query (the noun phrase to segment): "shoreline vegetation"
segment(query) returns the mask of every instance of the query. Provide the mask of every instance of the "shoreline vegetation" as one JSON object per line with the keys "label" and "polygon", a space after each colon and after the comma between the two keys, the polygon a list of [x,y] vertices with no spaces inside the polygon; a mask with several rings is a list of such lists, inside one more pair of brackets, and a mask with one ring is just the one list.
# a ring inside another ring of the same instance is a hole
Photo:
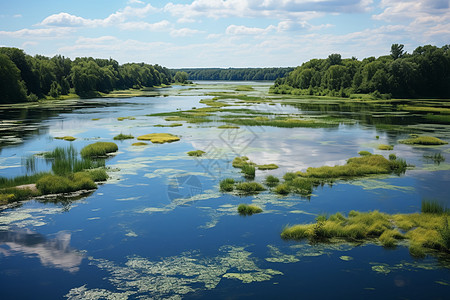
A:
{"label": "shoreline vegetation", "polygon": [[[14,178],[8,178],[0,177],[0,205],[11,203],[36,197],[57,194],[63,194],[84,191],[88,192],[97,188],[97,182],[102,182],[107,180],[109,176],[106,171],[105,162],[105,158],[110,154],[115,152],[119,149],[116,144],[111,142],[98,142],[88,145],[81,149],[80,153],[71,145],[67,147],[57,147],[52,151],[30,156],[23,162],[30,175],[18,176]],[[35,168],[37,159],[43,160],[51,164],[51,171],[41,172],[36,172]]]}

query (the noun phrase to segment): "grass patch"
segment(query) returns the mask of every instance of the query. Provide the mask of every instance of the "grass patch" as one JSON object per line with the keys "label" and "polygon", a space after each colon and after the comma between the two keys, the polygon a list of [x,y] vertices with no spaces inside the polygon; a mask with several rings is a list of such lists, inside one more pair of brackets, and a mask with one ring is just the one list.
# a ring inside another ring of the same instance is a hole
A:
{"label": "grass patch", "polygon": [[368,151],[360,151],[357,153],[361,156],[366,156],[371,155],[373,154]]}
{"label": "grass patch", "polygon": [[244,193],[249,194],[257,193],[261,191],[264,191],[265,189],[260,183],[254,182],[240,182],[235,185],[235,189],[239,191]]}
{"label": "grass patch", "polygon": [[173,123],[171,124],[162,124],[154,125],[154,127],[179,127],[184,125],[180,123]]}
{"label": "grass patch", "polygon": [[190,156],[199,157],[201,157],[203,154],[207,153],[201,150],[193,150],[195,151],[190,151],[186,153]]}
{"label": "grass patch", "polygon": [[152,133],[154,134],[149,134],[140,136],[136,139],[141,140],[151,141],[153,143],[161,143],[159,144],[165,143],[169,143],[177,141],[181,140],[180,139],[179,137],[168,133]]}
{"label": "grass patch", "polygon": [[269,176],[266,176],[265,180],[265,184],[270,187],[274,187],[277,186],[280,181],[279,178],[276,177],[272,175],[267,175]]}
{"label": "grass patch", "polygon": [[445,114],[450,114],[450,108],[437,107],[417,106],[406,105],[402,105],[401,107],[400,105],[400,109],[408,111],[427,112]]}
{"label": "grass patch", "polygon": [[409,139],[401,140],[398,142],[400,143],[412,145],[441,145],[448,144],[448,143],[438,138],[429,136],[421,136],[417,137],[414,137]]}
{"label": "grass patch", "polygon": [[241,204],[240,204],[237,209],[237,210],[240,215],[249,216],[254,214],[261,213],[263,210],[259,207],[255,205]]}
{"label": "grass patch", "polygon": [[[408,239],[410,254],[417,257],[422,257],[434,250],[450,253],[450,231],[448,227],[448,223],[450,216],[448,213],[440,213],[402,214],[390,215],[374,211],[365,213],[361,212],[351,211],[347,218],[338,213],[327,218],[322,217],[317,219],[315,224],[301,224],[285,227],[280,235],[284,239],[308,239],[314,242],[328,242],[334,240],[361,241],[370,241],[375,240],[385,247],[394,247],[400,239]],[[405,233],[402,233],[397,229],[402,229]]]}
{"label": "grass patch", "polygon": [[252,118],[229,118],[223,121],[229,123],[246,126],[267,126],[285,128],[323,128],[336,127],[340,123],[334,122],[306,119],[295,119],[284,117],[280,117],[272,119],[265,117],[254,117]]}
{"label": "grass patch", "polygon": [[223,129],[237,129],[241,128],[239,126],[231,125],[221,125],[216,128]]}
{"label": "grass patch", "polygon": [[78,172],[66,177],[55,175],[47,175],[41,178],[36,182],[36,188],[44,194],[51,194],[68,193],[81,190],[89,190],[97,188],[97,186],[88,173],[84,172]]}
{"label": "grass patch", "polygon": [[393,150],[394,148],[394,146],[390,145],[381,144],[377,146],[378,150]]}
{"label": "grass patch", "polygon": [[81,156],[85,158],[94,157],[105,157],[107,154],[112,153],[118,151],[118,145],[112,142],[97,142],[92,144],[91,144],[84,147],[80,152]]}
{"label": "grass patch", "polygon": [[265,164],[261,165],[257,165],[257,168],[260,170],[269,170],[278,169],[278,165],[274,164]]}
{"label": "grass patch", "polygon": [[134,120],[137,118],[129,116],[127,117],[118,117],[117,120],[119,121],[130,120]]}
{"label": "grass patch", "polygon": [[441,115],[431,114],[427,114],[427,115],[423,117],[428,120],[436,123],[449,124],[450,124],[450,115]]}
{"label": "grass patch", "polygon": [[248,157],[244,156],[240,157],[236,157],[232,162],[232,166],[235,168],[241,168],[246,165],[253,165],[255,164],[251,162]]}
{"label": "grass patch", "polygon": [[287,183],[283,183],[278,185],[272,190],[277,194],[282,195],[286,195],[290,193],[290,188],[288,184]]}
{"label": "grass patch", "polygon": [[41,172],[43,173],[38,173],[30,175],[19,176],[12,178],[0,177],[0,189],[4,189],[19,186],[21,185],[32,184],[34,183],[42,177],[51,174],[47,172]]}
{"label": "grass patch", "polygon": [[231,178],[227,178],[223,180],[222,180],[219,185],[220,186],[220,190],[224,192],[230,192],[234,190],[235,180]]}
{"label": "grass patch", "polygon": [[120,134],[115,136],[113,139],[115,140],[119,140],[134,139],[134,136],[120,133]]}
{"label": "grass patch", "polygon": [[241,168],[241,172],[245,175],[243,176],[249,179],[253,179],[255,176],[255,166],[249,164],[244,164]]}
{"label": "grass patch", "polygon": [[245,85],[240,86],[236,87],[235,91],[254,91],[254,88],[251,86]]}
{"label": "grass patch", "polygon": [[135,142],[137,143],[133,143],[132,146],[144,146],[148,145],[148,143],[142,142]]}
{"label": "grass patch", "polygon": [[213,107],[217,108],[229,106],[231,105],[226,103],[216,101],[220,99],[216,97],[212,99],[203,99],[198,102],[212,107]]}
{"label": "grass patch", "polygon": [[421,204],[421,212],[423,213],[442,214],[449,212],[450,212],[446,207],[435,200],[423,200]]}
{"label": "grass patch", "polygon": [[75,141],[76,139],[75,137],[69,136],[65,136],[63,137],[55,137],[53,138],[67,141]]}

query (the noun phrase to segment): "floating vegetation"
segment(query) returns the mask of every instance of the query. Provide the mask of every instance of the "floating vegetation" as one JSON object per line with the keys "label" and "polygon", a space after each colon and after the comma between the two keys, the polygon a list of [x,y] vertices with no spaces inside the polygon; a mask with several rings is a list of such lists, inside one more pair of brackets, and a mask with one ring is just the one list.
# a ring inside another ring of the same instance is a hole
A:
{"label": "floating vegetation", "polygon": [[216,128],[223,129],[237,129],[241,128],[239,126],[231,125],[221,125]]}
{"label": "floating vegetation", "polygon": [[231,178],[226,178],[221,181],[219,185],[220,186],[220,190],[224,192],[230,192],[234,190],[235,180]]}
{"label": "floating vegetation", "polygon": [[445,161],[445,157],[440,153],[435,153],[431,155],[424,154],[423,157],[427,160],[432,160],[435,164],[439,165],[440,163]]}
{"label": "floating vegetation", "polygon": [[349,256],[340,256],[339,258],[344,261],[349,261],[353,260],[353,258]]}
{"label": "floating vegetation", "polygon": [[161,143],[159,144],[165,143],[169,143],[177,141],[181,140],[180,139],[179,137],[168,133],[151,133],[153,134],[148,134],[140,136],[136,139],[141,140],[145,140],[150,141],[153,143]]}
{"label": "floating vegetation", "polygon": [[95,121],[97,121],[101,119],[99,118],[93,118],[90,120]]}
{"label": "floating vegetation", "polygon": [[372,153],[368,151],[361,151],[357,153],[361,156],[365,156],[372,155]]}
{"label": "floating vegetation", "polygon": [[172,123],[170,124],[159,124],[153,126],[155,127],[179,127],[184,125],[180,123]]}
{"label": "floating vegetation", "polygon": [[269,170],[278,169],[278,165],[274,164],[266,164],[262,165],[257,165],[258,169],[261,170]]}
{"label": "floating vegetation", "polygon": [[252,86],[246,85],[242,85],[237,87],[236,86],[235,91],[254,91],[254,88]]}
{"label": "floating vegetation", "polygon": [[251,257],[252,253],[246,251],[244,247],[224,246],[219,249],[220,254],[215,257],[206,257],[198,252],[185,252],[178,256],[166,257],[158,261],[153,261],[140,256],[129,256],[122,267],[111,261],[89,257],[90,264],[110,274],[108,280],[115,290],[111,291],[97,288],[88,289],[85,285],[71,289],[66,296],[69,300],[82,299],[97,299],[101,298],[120,299],[149,297],[156,299],[178,299],[189,293],[197,292],[201,290],[213,290],[222,280],[231,279],[236,279],[246,283],[265,281],[271,280],[275,275],[283,275],[283,273],[272,269],[264,269],[257,266],[257,260]]}
{"label": "floating vegetation", "polygon": [[117,120],[119,121],[130,120],[134,120],[137,118],[129,116],[127,117],[118,117]]}
{"label": "floating vegetation", "polygon": [[130,134],[126,135],[128,134],[124,134],[120,133],[120,134],[115,136],[113,139],[115,140],[119,140],[134,139],[134,136]]}
{"label": "floating vegetation", "polygon": [[233,163],[232,161],[232,166],[235,168],[241,168],[245,165],[253,165],[255,164],[251,162],[248,157],[244,156],[240,157],[238,157],[234,158]]}
{"label": "floating vegetation", "polygon": [[252,118],[231,118],[224,120],[225,122],[239,125],[250,126],[266,126],[286,128],[324,128],[340,126],[338,122],[326,121],[307,119],[294,119],[286,117],[279,117],[271,119],[264,117],[254,117]]}
{"label": "floating vegetation", "polygon": [[278,185],[279,181],[280,182],[279,178],[276,177],[272,175],[267,175],[269,176],[266,176],[265,180],[265,184],[270,187],[274,187],[274,186]]}
{"label": "floating vegetation", "polygon": [[225,103],[217,101],[221,98],[217,97],[215,97],[211,99],[203,99],[198,102],[209,106],[214,107],[220,108],[221,107],[230,106],[230,104]]}
{"label": "floating vegetation", "polygon": [[200,150],[193,150],[195,151],[190,151],[186,153],[190,156],[199,157],[200,157],[207,152]]}
{"label": "floating vegetation", "polygon": [[97,142],[92,144],[91,144],[84,147],[80,152],[81,156],[84,157],[105,157],[107,154],[112,153],[118,151],[118,145],[112,142]]}
{"label": "floating vegetation", "polygon": [[239,183],[235,184],[235,189],[239,191],[240,192],[247,194],[252,194],[260,192],[265,190],[264,186],[257,182],[237,182]]}
{"label": "floating vegetation", "polygon": [[144,146],[148,145],[148,143],[142,142],[135,142],[137,143],[133,143],[132,146]]}
{"label": "floating vegetation", "polygon": [[62,137],[55,137],[53,138],[67,141],[75,141],[76,139],[75,137],[69,136],[64,136]]}
{"label": "floating vegetation", "polygon": [[407,144],[412,145],[441,145],[448,144],[448,143],[438,138],[430,136],[417,136],[419,137],[414,137],[409,139],[401,140],[399,140],[399,143]]}
{"label": "floating vegetation", "polygon": [[[352,211],[345,217],[339,213],[327,217],[323,216],[318,217],[316,223],[312,224],[303,224],[285,227],[280,235],[284,239],[308,239],[315,242],[326,242],[335,239],[350,241],[378,240],[384,247],[392,247],[396,246],[399,240],[405,239],[409,241],[409,249],[412,256],[421,257],[425,256],[429,251],[436,250],[446,252],[450,252],[450,230],[448,226],[450,215],[446,213],[397,214],[395,215],[390,215],[374,211],[365,213]],[[397,229],[401,229],[404,233],[402,233]]]}
{"label": "floating vegetation", "polygon": [[247,216],[255,214],[260,213],[263,211],[260,207],[256,206],[257,205],[240,204],[237,209],[238,213],[241,215]]}
{"label": "floating vegetation", "polygon": [[378,145],[377,149],[380,150],[393,150],[394,148],[395,147],[391,145],[381,144],[379,145]]}

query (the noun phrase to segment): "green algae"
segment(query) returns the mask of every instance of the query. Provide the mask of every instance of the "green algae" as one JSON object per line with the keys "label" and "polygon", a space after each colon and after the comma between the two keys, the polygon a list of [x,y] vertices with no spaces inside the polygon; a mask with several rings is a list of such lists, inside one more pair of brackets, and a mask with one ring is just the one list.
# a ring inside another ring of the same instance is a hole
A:
{"label": "green algae", "polygon": [[344,261],[349,261],[353,260],[353,257],[347,256],[341,256],[338,258]]}
{"label": "green algae", "polygon": [[275,246],[271,245],[267,245],[268,250],[269,248],[269,253],[270,257],[265,258],[266,261],[274,263],[294,263],[299,261],[301,260],[294,255],[290,254],[285,254],[280,251],[280,249]]}

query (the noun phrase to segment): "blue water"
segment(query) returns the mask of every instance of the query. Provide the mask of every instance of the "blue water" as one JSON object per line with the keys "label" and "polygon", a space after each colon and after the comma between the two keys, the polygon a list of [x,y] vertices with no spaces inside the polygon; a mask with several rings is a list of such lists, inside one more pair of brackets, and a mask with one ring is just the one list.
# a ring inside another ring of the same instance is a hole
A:
{"label": "blue water", "polygon": [[[78,139],[71,144],[79,150],[94,141],[110,141],[119,133],[138,135],[159,132],[168,132],[182,137],[179,142],[136,147],[130,145],[137,140],[118,141],[119,152],[106,161],[111,178],[92,193],[78,199],[30,200],[0,210],[0,299],[113,299],[120,296],[124,299],[156,298],[219,299],[251,298],[256,299],[290,298],[321,299],[336,298],[447,299],[450,281],[449,258],[432,256],[419,260],[410,257],[406,244],[390,251],[372,243],[311,245],[304,241],[282,241],[280,233],[284,225],[313,222],[318,214],[347,213],[351,210],[367,211],[376,209],[388,213],[411,213],[419,211],[422,199],[434,199],[450,207],[449,167],[445,162],[438,166],[424,159],[423,154],[440,151],[449,161],[450,149],[448,145],[435,148],[412,147],[395,143],[408,135],[377,130],[369,124],[342,125],[332,129],[243,127],[237,132],[217,129],[217,124],[188,124],[173,128],[152,126],[166,123],[163,118],[145,116],[152,113],[184,110],[204,106],[197,101],[206,97],[201,93],[224,87],[225,83],[212,82],[197,91],[179,87],[158,97],[86,100],[75,109],[69,108],[29,122],[39,129],[19,143],[4,144],[0,153],[0,176],[11,177],[24,174],[26,170],[21,163],[23,157],[70,144],[52,137],[70,135]],[[231,168],[231,160],[237,155],[246,155],[256,163],[277,163],[281,168],[271,171],[257,171],[255,181],[262,181],[267,174],[279,176],[288,171],[301,171],[308,167],[341,164],[362,150],[383,154],[395,153],[415,166],[402,175],[382,176],[365,180],[337,181],[331,186],[318,187],[310,198],[295,196],[278,196],[265,192],[250,197],[219,193],[218,182],[225,177],[242,178],[239,170]],[[241,203],[254,203],[265,209],[262,214],[244,217],[238,215],[235,208]],[[207,152],[206,158],[193,158],[186,155],[187,151],[201,149]],[[384,152],[374,149],[380,143],[395,144],[395,151]],[[117,121],[118,117],[133,116],[135,120]],[[269,85],[259,83],[258,89],[267,90]],[[446,129],[439,128],[439,133],[446,139]],[[43,162],[37,166],[42,170],[49,167]]]}

